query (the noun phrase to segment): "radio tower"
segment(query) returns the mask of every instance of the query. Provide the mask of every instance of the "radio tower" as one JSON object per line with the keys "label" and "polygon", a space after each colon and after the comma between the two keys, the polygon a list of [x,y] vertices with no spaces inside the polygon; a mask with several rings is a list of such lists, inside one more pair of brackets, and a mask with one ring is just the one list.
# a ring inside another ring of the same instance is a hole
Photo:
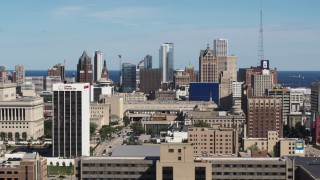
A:
{"label": "radio tower", "polygon": [[257,65],[259,66],[260,61],[263,60],[264,60],[264,54],[263,39],[263,17],[262,19],[263,13],[262,15],[262,10],[260,10],[260,19],[259,34],[259,39],[258,54],[258,60]]}

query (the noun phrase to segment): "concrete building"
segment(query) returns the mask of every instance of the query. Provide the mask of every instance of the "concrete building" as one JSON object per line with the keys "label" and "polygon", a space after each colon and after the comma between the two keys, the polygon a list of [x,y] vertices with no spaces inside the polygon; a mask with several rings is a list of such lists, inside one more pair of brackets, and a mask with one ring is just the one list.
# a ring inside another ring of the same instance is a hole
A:
{"label": "concrete building", "polygon": [[236,106],[240,106],[241,107],[242,92],[242,88],[243,82],[241,82],[233,81],[232,84],[232,102],[233,102],[232,104]]}
{"label": "concrete building", "polygon": [[62,157],[89,156],[90,154],[90,136],[89,132],[90,124],[90,105],[89,90],[90,86],[89,83],[81,83],[77,84],[53,84],[53,125],[52,140],[53,144],[52,148],[53,152],[52,153],[54,157]]}
{"label": "concrete building", "polygon": [[60,76],[60,79],[63,81],[65,78],[65,66],[60,63],[53,66],[53,67],[48,69],[48,76]]}
{"label": "concrete building", "polygon": [[123,63],[122,66],[121,75],[122,73],[122,92],[130,93],[136,90],[136,65],[129,63]]}
{"label": "concrete building", "polygon": [[25,70],[23,65],[16,65],[15,68],[15,81],[13,81],[17,83],[17,86],[22,86],[20,85],[24,84],[25,76]]}
{"label": "concrete building", "polygon": [[90,101],[93,102],[99,102],[101,101],[101,97],[104,96],[113,96],[114,94],[114,87],[112,86],[106,85],[108,86],[104,86],[97,84],[95,85],[91,85],[90,88],[91,91],[90,96]]}
{"label": "concrete building", "polygon": [[[111,106],[111,111],[110,116],[116,116],[117,120],[121,122],[123,122],[122,121],[124,114],[124,102],[123,97],[117,96],[110,96],[112,97],[106,96],[102,96],[101,102],[106,104],[110,104]],[[113,119],[111,119],[109,120],[113,121]]]}
{"label": "concrete building", "polygon": [[139,102],[147,101],[147,98],[145,94],[140,92],[133,92],[131,93],[119,93],[119,97],[120,96],[124,98],[124,102],[137,102],[141,101]]}
{"label": "concrete building", "polygon": [[61,76],[48,76],[44,78],[45,84],[44,82],[45,86],[45,91],[49,91],[52,92],[53,90],[52,88],[53,84],[61,83]]}
{"label": "concrete building", "polygon": [[307,110],[309,109],[310,111],[311,104],[310,99],[311,93],[311,89],[309,88],[290,88],[290,112],[297,112]]}
{"label": "concrete building", "polygon": [[215,39],[213,43],[214,45],[214,50],[216,58],[218,56],[228,56],[228,41],[229,40],[225,39],[217,38],[219,39]]}
{"label": "concrete building", "polygon": [[102,129],[100,128],[104,125],[109,125],[110,122],[111,106],[110,104],[92,103],[90,105],[90,123],[94,123],[98,126],[97,129]]}
{"label": "concrete building", "polygon": [[0,83],[5,83],[7,80],[7,74],[5,68],[5,66],[0,66]]}
{"label": "concrete building", "polygon": [[16,83],[4,84],[0,84],[0,122],[1,132],[7,133],[12,133],[12,138],[15,139],[15,134],[18,132],[21,138],[23,133],[26,133],[26,139],[32,139],[30,138],[36,139],[44,134],[43,129],[44,118],[43,115],[43,98],[37,97],[16,98],[16,89],[15,91]]}
{"label": "concrete building", "polygon": [[151,90],[153,92],[160,89],[161,87],[161,70],[159,69],[144,69],[140,71],[140,91],[146,94],[149,94]]}
{"label": "concrete building", "polygon": [[89,83],[91,84],[93,80],[93,69],[91,59],[87,54],[85,50],[81,56],[80,57],[77,66],[77,82]]}
{"label": "concrete building", "polygon": [[23,179],[44,180],[48,180],[47,160],[44,158],[35,153],[20,153],[18,154],[5,154],[5,157],[1,157],[0,159],[2,163],[0,163],[0,174],[1,179],[10,180],[8,179],[14,180]]}
{"label": "concrete building", "polygon": [[189,86],[190,81],[190,77],[188,73],[187,73],[183,70],[175,70],[173,82],[174,82],[174,85],[175,89],[183,88]]}
{"label": "concrete building", "polygon": [[176,92],[174,91],[156,91],[155,94],[155,100],[160,101],[172,101],[176,99]]}
{"label": "concrete building", "polygon": [[159,67],[161,71],[161,82],[171,82],[173,81],[174,65],[174,44],[172,43],[165,43],[163,44],[162,44],[159,50]]}
{"label": "concrete building", "polygon": [[212,128],[196,127],[192,127],[188,129],[188,143],[192,143],[194,150],[194,154],[197,155],[197,154],[211,156],[220,154],[223,155],[230,155],[234,154],[234,155],[238,154],[239,147],[238,140],[238,134],[239,134],[238,130],[231,128],[220,128],[220,125],[213,125]]}
{"label": "concrete building", "polygon": [[94,55],[93,70],[93,81],[96,82],[99,80],[100,80],[102,73],[102,63],[103,59],[102,55],[102,51],[98,50],[100,51],[95,51]]}
{"label": "concrete building", "polygon": [[283,136],[283,122],[282,104],[281,99],[277,99],[272,97],[249,97],[251,96],[247,97],[247,106],[245,110],[247,119],[247,133],[248,137],[257,138],[263,138],[267,137],[268,133],[268,131],[276,131],[279,133],[279,137]]}

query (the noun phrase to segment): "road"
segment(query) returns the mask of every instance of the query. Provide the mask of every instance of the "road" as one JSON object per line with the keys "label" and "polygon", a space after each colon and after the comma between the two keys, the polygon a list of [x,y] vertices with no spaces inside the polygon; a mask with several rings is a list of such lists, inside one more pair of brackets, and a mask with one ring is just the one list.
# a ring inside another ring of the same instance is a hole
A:
{"label": "road", "polygon": [[307,145],[305,151],[305,156],[310,157],[320,157],[320,150],[312,147],[312,145]]}
{"label": "road", "polygon": [[[116,134],[112,135],[116,138],[114,138],[107,142],[105,141],[101,143],[100,144],[96,149],[94,155],[95,156],[103,156],[103,152],[106,148],[106,155],[108,156],[109,153],[113,151],[114,148],[118,146],[123,144],[123,141],[127,138],[126,135],[127,129],[123,129],[120,133],[120,137]],[[111,145],[111,149],[110,147]]]}

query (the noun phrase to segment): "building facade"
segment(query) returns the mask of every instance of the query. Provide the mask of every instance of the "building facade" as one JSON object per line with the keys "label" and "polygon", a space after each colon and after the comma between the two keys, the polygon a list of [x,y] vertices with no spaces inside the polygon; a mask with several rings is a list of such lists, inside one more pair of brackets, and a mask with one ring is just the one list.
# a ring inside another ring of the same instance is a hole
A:
{"label": "building facade", "polygon": [[98,103],[100,104],[94,103],[93,102],[90,106],[90,123],[93,123],[97,125],[97,129],[101,129],[101,127],[105,125],[109,125],[110,122],[111,106],[110,104],[106,104]]}
{"label": "building facade", "polygon": [[189,86],[190,81],[190,77],[189,74],[182,70],[175,70],[173,82],[174,82],[174,87],[177,89],[182,87],[186,87]]}
{"label": "building facade", "polygon": [[[31,138],[36,139],[40,137],[44,134],[44,120],[43,111],[44,105],[43,98],[37,97],[20,98],[16,98],[16,89],[15,91],[16,83],[11,83],[9,84],[0,84],[0,122],[1,132],[6,133],[7,137],[14,139],[20,138],[31,139]],[[16,137],[17,134],[20,137]]]}
{"label": "building facade", "polygon": [[53,127],[52,138],[53,144],[52,151],[53,157],[62,157],[89,156],[90,154],[90,136],[89,132],[90,124],[90,100],[89,93],[90,85],[87,83],[81,83],[77,84],[53,84]]}
{"label": "building facade", "polygon": [[313,83],[311,86],[311,108],[312,112],[314,112],[318,114],[320,113],[320,83]]}
{"label": "building facade", "polygon": [[192,101],[213,101],[217,104],[219,105],[219,94],[220,90],[219,83],[202,83],[198,82],[200,83],[190,83],[189,94],[189,100]]}
{"label": "building facade", "polygon": [[80,57],[77,66],[77,82],[89,83],[91,84],[93,80],[93,69],[91,61],[91,59],[87,54],[85,50],[81,56]]}
{"label": "building facade", "polygon": [[159,67],[161,71],[161,81],[164,82],[171,82],[173,81],[174,65],[174,44],[172,43],[166,43],[162,44],[159,50]]}

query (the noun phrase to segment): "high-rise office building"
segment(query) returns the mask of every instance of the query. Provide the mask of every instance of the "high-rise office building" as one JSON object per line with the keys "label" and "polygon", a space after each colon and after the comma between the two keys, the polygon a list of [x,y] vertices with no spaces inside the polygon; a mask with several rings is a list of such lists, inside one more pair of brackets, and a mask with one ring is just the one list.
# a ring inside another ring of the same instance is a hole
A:
{"label": "high-rise office building", "polygon": [[159,69],[144,69],[140,71],[140,91],[146,94],[149,94],[151,90],[152,91],[155,91],[160,89],[161,87],[161,70]]}
{"label": "high-rise office building", "polygon": [[109,78],[108,70],[106,64],[106,60],[104,60],[103,69],[102,68],[101,78],[104,78],[108,80]]}
{"label": "high-rise office building", "polygon": [[314,83],[312,83],[311,88],[311,111],[317,114],[319,114],[320,112],[320,83],[318,82]]}
{"label": "high-rise office building", "polygon": [[77,82],[85,82],[92,83],[93,77],[93,70],[91,62],[91,59],[87,54],[85,50],[79,59],[77,66]]}
{"label": "high-rise office building", "polygon": [[197,74],[194,70],[194,67],[190,65],[190,62],[189,65],[185,67],[185,72],[189,74],[190,78],[190,82],[198,82],[198,79]]}
{"label": "high-rise office building", "polygon": [[200,51],[199,62],[199,66],[200,82],[214,82],[218,83],[218,65],[216,57],[215,59],[214,53],[210,48],[210,47],[208,43],[206,50],[202,50]]}
{"label": "high-rise office building", "polygon": [[146,55],[144,59],[144,69],[151,69],[152,67],[152,56],[150,55]]}
{"label": "high-rise office building", "polygon": [[136,65],[129,63],[123,63],[122,66],[122,91],[125,92],[132,92],[136,90]]}
{"label": "high-rise office building", "polygon": [[93,78],[94,82],[100,81],[98,80],[101,78],[102,68],[102,61],[103,61],[102,57],[102,53],[99,49],[99,51],[95,51],[94,56],[93,73],[94,71],[94,80]]}
{"label": "high-rise office building", "polygon": [[89,93],[90,85],[87,83],[80,83],[78,84],[53,84],[53,122],[52,143],[53,141],[52,153],[54,157],[65,157],[86,156],[90,156],[90,97]]}
{"label": "high-rise office building", "polygon": [[216,58],[218,56],[227,56],[228,54],[228,41],[227,39],[223,39],[217,38],[219,39],[214,40],[214,50]]}
{"label": "high-rise office building", "polygon": [[174,65],[174,56],[173,58],[174,52],[174,44],[172,43],[165,43],[163,44],[162,44],[159,50],[159,67],[161,71],[162,75],[162,82],[171,82],[173,81]]}
{"label": "high-rise office building", "polygon": [[249,96],[247,99],[246,115],[247,117],[247,136],[251,138],[266,138],[268,135],[268,131],[276,131],[279,133],[279,137],[283,136],[283,123],[282,103],[280,98],[275,98],[271,96],[269,98],[268,96],[262,97],[257,97]]}
{"label": "high-rise office building", "polygon": [[54,65],[53,67],[48,69],[48,76],[60,76],[62,81],[65,79],[65,66],[59,63],[59,64]]}
{"label": "high-rise office building", "polygon": [[22,86],[20,85],[24,84],[25,76],[25,70],[23,65],[16,65],[15,68],[15,81],[17,84],[17,86]]}

